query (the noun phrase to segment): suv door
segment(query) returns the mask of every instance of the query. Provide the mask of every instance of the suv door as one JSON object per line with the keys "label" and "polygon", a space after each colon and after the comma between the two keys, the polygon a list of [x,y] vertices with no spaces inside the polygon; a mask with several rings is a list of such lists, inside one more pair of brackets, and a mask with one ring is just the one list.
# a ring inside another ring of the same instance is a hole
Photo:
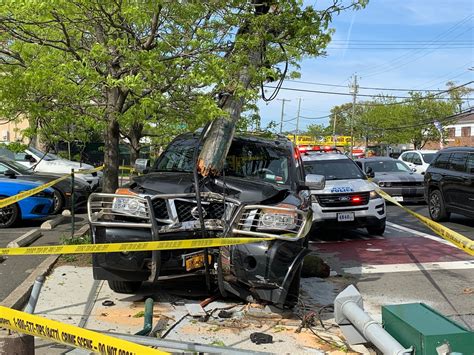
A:
{"label": "suv door", "polygon": [[412,162],[413,160],[414,153],[413,152],[409,152],[407,153],[403,153],[401,157],[401,161],[402,160],[412,169],[414,166]]}
{"label": "suv door", "polygon": [[423,169],[423,162],[420,153],[416,152],[414,154],[413,152],[412,160],[413,168],[416,170],[414,171],[421,174],[424,170]]}
{"label": "suv door", "polygon": [[474,153],[469,153],[466,164],[466,170],[463,181],[465,187],[466,195],[466,205],[471,215],[474,214]]}
{"label": "suv door", "polygon": [[466,167],[467,156],[468,156],[467,152],[454,152],[449,156],[448,171],[444,174],[443,179],[445,202],[452,207],[463,209],[466,205],[467,201],[466,192],[464,188],[464,179]]}

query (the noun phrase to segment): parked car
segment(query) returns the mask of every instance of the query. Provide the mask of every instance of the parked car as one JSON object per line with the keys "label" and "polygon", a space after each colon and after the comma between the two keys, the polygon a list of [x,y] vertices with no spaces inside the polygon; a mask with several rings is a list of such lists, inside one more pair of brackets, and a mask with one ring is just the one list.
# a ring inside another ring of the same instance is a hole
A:
{"label": "parked car", "polygon": [[[53,205],[53,194],[54,192],[50,187],[32,196],[19,201],[13,204],[0,208],[0,228],[7,228],[22,220],[26,220],[40,218],[48,216],[52,209]],[[41,184],[29,181],[19,180],[11,180],[7,178],[0,178],[0,200],[9,197],[16,195],[21,192],[40,186]]]}
{"label": "parked car", "polygon": [[436,221],[444,221],[449,219],[451,213],[458,213],[474,219],[474,147],[452,147],[439,151],[425,174],[425,195],[428,205],[430,217]]}
{"label": "parked car", "polygon": [[[71,169],[75,169],[75,172],[87,171],[93,169],[94,167],[90,165],[72,161],[58,157],[57,155],[40,151],[40,150],[30,146],[22,152],[12,152],[7,147],[9,143],[4,143],[5,145],[0,148],[0,156],[4,156],[16,161],[32,171],[43,173],[51,173],[64,174],[71,173]],[[101,182],[102,172],[92,172],[94,173],[82,174],[76,174],[76,177],[85,181],[90,185],[93,190],[97,189],[100,185]]]}
{"label": "parked car", "polygon": [[396,201],[403,202],[424,202],[424,177],[420,174],[414,172],[402,161],[386,157],[376,157],[356,160],[356,162],[366,174],[374,174],[372,181],[377,184],[384,191],[392,196]]}
{"label": "parked car", "polygon": [[326,181],[325,188],[318,191],[311,191],[312,196],[313,222],[315,226],[333,227],[349,229],[360,228],[366,228],[369,234],[380,235],[384,233],[386,221],[386,209],[385,202],[376,192],[377,185],[370,181],[358,165],[351,159],[342,153],[306,153],[302,157],[306,174],[324,175]]}
{"label": "parked car", "polygon": [[[48,183],[62,176],[62,174],[42,173],[34,172],[26,168],[21,164],[11,159],[0,156],[0,176],[4,176],[14,180],[18,178],[25,181],[33,181],[42,184]],[[52,187],[54,194],[54,205],[51,214],[57,214],[61,212],[65,209],[70,209],[72,204],[72,180],[69,178],[59,182]],[[74,204],[75,208],[85,207],[88,197],[91,192],[91,188],[88,183],[81,179],[75,179],[74,184]]]}
{"label": "parked car", "polygon": [[435,150],[413,150],[409,151],[404,151],[397,159],[404,161],[413,171],[423,175],[432,161],[437,151]]}
{"label": "parked car", "polygon": [[[207,236],[216,238],[255,237],[256,243],[208,249],[212,285],[224,295],[233,294],[246,299],[249,297],[291,307],[298,300],[300,273],[304,256],[308,253],[307,234],[311,226],[311,205],[308,187],[305,185],[305,177],[300,156],[289,140],[281,137],[235,136],[226,159],[222,177],[201,180],[202,211]],[[198,138],[194,133],[178,136],[166,149],[147,174],[134,178],[129,187],[117,189],[116,194],[92,194],[89,200],[89,219],[94,243],[203,238],[193,176],[195,163],[193,157]],[[203,274],[206,256],[203,249],[93,254],[93,274],[95,279],[108,280],[109,285],[116,292],[135,293],[143,281],[155,282],[161,278],[182,277]],[[306,175],[306,183],[315,189],[324,185],[324,177]],[[274,237],[273,241],[258,242],[261,237]]]}

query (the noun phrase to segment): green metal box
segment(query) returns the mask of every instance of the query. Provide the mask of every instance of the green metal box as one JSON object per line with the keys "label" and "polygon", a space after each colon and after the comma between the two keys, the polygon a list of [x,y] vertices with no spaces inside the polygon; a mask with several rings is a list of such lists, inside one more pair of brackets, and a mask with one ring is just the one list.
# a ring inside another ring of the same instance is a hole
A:
{"label": "green metal box", "polygon": [[382,322],[385,329],[389,333],[402,345],[406,348],[413,346],[415,355],[430,355],[437,354],[436,348],[444,344],[448,344],[451,351],[468,355],[474,355],[474,332],[470,331],[453,321],[445,317],[433,309],[422,303],[405,304],[382,306]]}

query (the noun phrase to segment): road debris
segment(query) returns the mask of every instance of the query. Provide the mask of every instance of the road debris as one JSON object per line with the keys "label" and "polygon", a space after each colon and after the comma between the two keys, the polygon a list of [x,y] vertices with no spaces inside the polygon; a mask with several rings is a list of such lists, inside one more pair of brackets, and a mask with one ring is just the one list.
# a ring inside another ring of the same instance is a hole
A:
{"label": "road debris", "polygon": [[255,332],[250,335],[250,340],[254,343],[258,345],[263,344],[271,344],[273,341],[273,337],[270,335],[263,333],[259,332]]}

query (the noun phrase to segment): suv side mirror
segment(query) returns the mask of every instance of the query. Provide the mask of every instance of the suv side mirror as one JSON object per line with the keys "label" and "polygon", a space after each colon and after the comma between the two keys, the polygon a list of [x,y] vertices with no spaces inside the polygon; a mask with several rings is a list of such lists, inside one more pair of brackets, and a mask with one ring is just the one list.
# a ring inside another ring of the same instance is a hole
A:
{"label": "suv side mirror", "polygon": [[309,189],[314,190],[320,190],[324,189],[325,185],[325,176],[321,175],[311,174],[307,174],[305,178],[305,184]]}
{"label": "suv side mirror", "polygon": [[370,178],[374,178],[375,176],[375,174],[372,168],[373,167],[366,167],[365,172],[367,177]]}

